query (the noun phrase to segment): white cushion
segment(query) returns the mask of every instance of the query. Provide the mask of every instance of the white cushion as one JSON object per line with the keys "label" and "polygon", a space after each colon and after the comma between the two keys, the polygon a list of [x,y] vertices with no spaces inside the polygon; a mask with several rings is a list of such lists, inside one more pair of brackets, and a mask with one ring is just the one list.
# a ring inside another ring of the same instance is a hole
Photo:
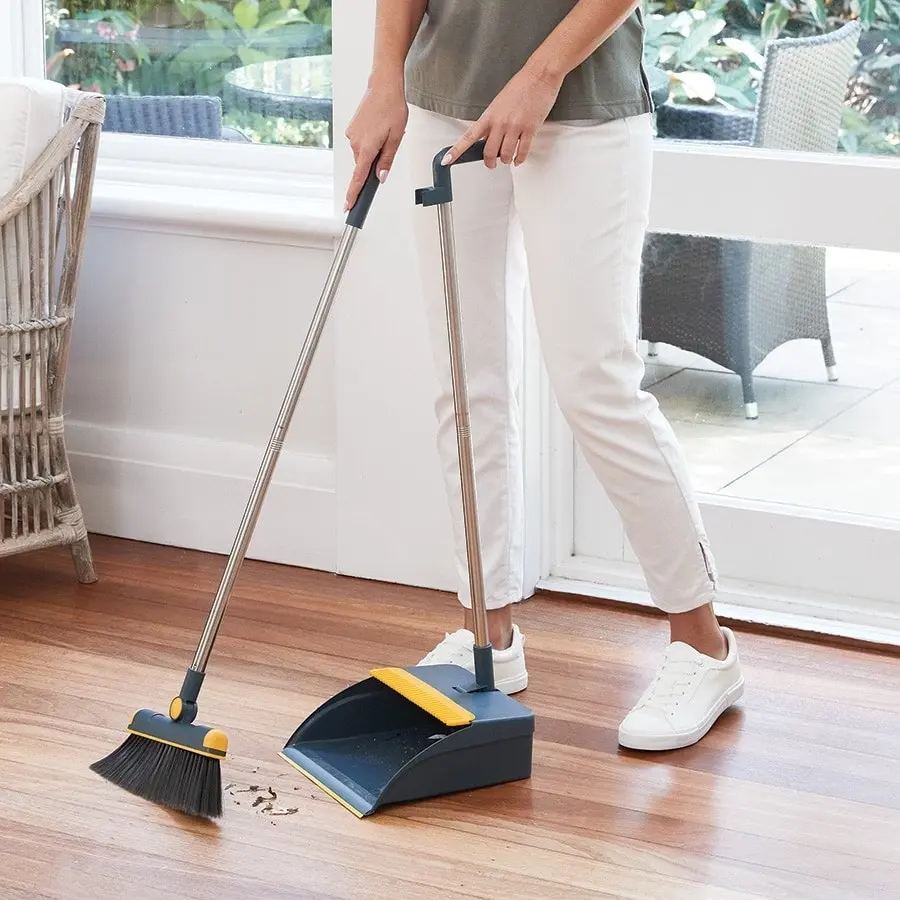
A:
{"label": "white cushion", "polygon": [[66,87],[55,82],[36,79],[14,78],[0,78],[0,198],[12,189],[59,131],[63,123],[67,92]]}

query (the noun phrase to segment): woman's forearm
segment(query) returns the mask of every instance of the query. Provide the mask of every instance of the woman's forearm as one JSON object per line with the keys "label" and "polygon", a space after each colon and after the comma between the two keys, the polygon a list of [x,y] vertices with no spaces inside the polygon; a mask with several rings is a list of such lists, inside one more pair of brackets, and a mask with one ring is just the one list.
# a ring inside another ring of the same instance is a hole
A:
{"label": "woman's forearm", "polygon": [[565,76],[588,58],[632,13],[639,4],[640,0],[581,0],[537,49],[529,60],[526,67],[539,76],[555,83],[561,83]]}
{"label": "woman's forearm", "polygon": [[377,0],[375,38],[371,81],[375,82],[403,80],[405,60],[423,19],[428,0]]}
{"label": "woman's forearm", "polygon": [[369,87],[345,132],[354,154],[355,167],[345,200],[345,212],[354,205],[373,165],[381,182],[386,179],[405,131],[408,115],[404,89],[404,70],[407,56],[424,17],[428,0],[377,0],[374,51]]}

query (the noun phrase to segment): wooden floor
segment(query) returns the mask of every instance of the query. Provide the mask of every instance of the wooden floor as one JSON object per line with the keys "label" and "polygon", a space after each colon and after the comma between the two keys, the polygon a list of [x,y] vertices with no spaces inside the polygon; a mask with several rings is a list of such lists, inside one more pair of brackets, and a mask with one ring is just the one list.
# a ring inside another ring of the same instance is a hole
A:
{"label": "wooden floor", "polygon": [[221,571],[219,558],[98,538],[94,542],[101,582],[79,588],[65,552],[54,552],[0,561],[0,899],[15,898],[242,898],[503,898],[543,900],[613,897],[637,900],[771,898],[823,900],[900,897],[900,668],[898,658],[761,636],[741,635],[748,688],[743,708],[726,715],[701,746],[655,757],[617,750],[616,725],[645,684],[666,638],[661,621],[572,599],[539,598],[523,605],[518,619],[527,633],[532,687],[520,697],[537,713],[536,765],[530,781],[394,809],[360,822],[276,757],[291,731],[318,703],[380,664],[412,664],[457,617],[454,600],[443,595],[252,563],[246,565],[215,653],[201,704],[201,720],[229,732],[232,754],[223,767],[227,807],[221,825],[199,823],[138,800],[97,778],[87,766],[120,742],[130,714],[141,705],[163,710],[178,686]]}

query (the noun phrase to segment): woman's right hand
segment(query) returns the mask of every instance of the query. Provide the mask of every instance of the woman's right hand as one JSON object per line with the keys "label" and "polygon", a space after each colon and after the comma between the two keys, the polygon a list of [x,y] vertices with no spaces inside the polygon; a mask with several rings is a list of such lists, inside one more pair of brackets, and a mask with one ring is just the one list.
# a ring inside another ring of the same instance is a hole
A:
{"label": "woman's right hand", "polygon": [[371,83],[345,133],[354,153],[355,169],[347,191],[344,211],[346,212],[353,206],[373,164],[377,160],[376,170],[379,181],[383,183],[388,175],[406,128],[408,117],[408,109],[402,80],[395,83]]}

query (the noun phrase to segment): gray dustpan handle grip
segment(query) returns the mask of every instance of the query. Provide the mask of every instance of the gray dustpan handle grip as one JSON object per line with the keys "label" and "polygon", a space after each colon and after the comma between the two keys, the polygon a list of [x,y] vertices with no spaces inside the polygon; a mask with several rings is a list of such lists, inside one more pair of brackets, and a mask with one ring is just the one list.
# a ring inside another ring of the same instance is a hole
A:
{"label": "gray dustpan handle grip", "polygon": [[[442,150],[434,159],[434,186],[416,192],[416,202],[425,206],[437,206],[441,250],[450,361],[456,425],[469,584],[473,614],[475,641],[474,658],[477,689],[494,689],[493,656],[488,630],[477,504],[475,470],[465,363],[465,358],[452,213],[452,188],[449,167],[439,165],[446,150]],[[456,163],[483,160],[484,142],[479,142],[459,158]]]}
{"label": "gray dustpan handle grip", "polygon": [[240,524],[215,598],[182,689],[182,700],[195,701],[205,669],[239,571],[244,560],[295,410],[323,332],[355,240],[364,223],[378,186],[374,166],[356,202],[350,211],[330,270],[273,429]]}

